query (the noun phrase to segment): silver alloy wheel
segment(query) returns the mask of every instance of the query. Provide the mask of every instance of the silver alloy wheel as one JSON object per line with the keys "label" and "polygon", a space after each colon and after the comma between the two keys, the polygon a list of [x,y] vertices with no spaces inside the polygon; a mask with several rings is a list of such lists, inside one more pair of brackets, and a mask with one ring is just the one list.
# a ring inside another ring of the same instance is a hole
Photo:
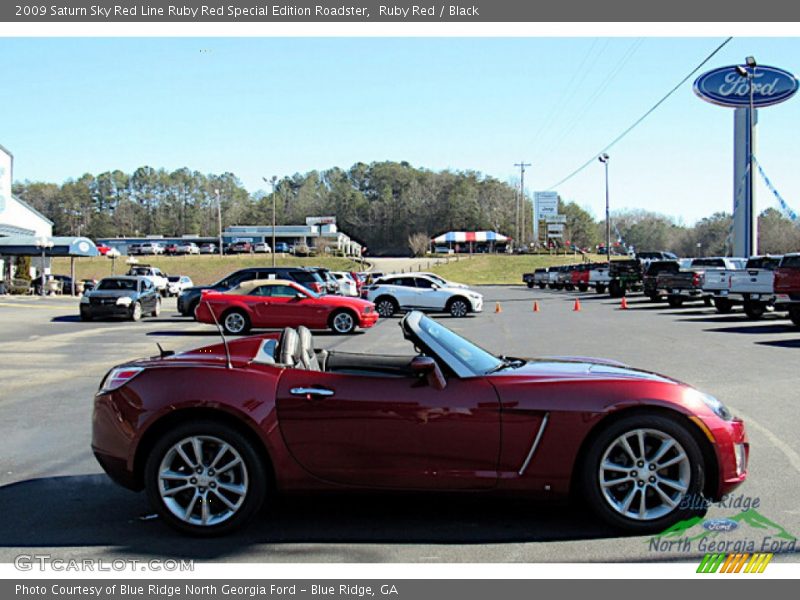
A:
{"label": "silver alloy wheel", "polygon": [[161,299],[157,298],[153,312],[153,316],[157,318],[160,314],[161,310]]}
{"label": "silver alloy wheel", "polygon": [[639,521],[649,521],[663,517],[677,508],[689,488],[691,480],[691,464],[687,453],[677,440],[665,432],[654,429],[633,429],[619,436],[608,446],[602,456],[598,472],[598,480],[603,497],[614,511],[627,518]]}
{"label": "silver alloy wheel", "polygon": [[214,526],[226,521],[235,515],[245,501],[249,487],[249,478],[246,465],[238,451],[222,439],[212,436],[197,435],[181,439],[165,453],[158,470],[158,490],[162,502],[175,517],[188,524],[202,526]]}
{"label": "silver alloy wheel", "polygon": [[454,317],[464,317],[468,312],[468,308],[465,301],[461,300],[455,300],[450,307],[450,314]]}
{"label": "silver alloy wheel", "polygon": [[239,333],[243,331],[246,325],[245,319],[240,313],[236,312],[232,312],[226,316],[224,321],[225,329],[230,333],[234,334]]}
{"label": "silver alloy wheel", "polygon": [[132,309],[132,320],[137,321],[141,319],[142,313],[141,303],[137,302],[135,302]]}
{"label": "silver alloy wheel", "polygon": [[350,333],[355,327],[355,323],[351,314],[346,312],[340,312],[333,318],[333,327],[336,332],[341,333]]}
{"label": "silver alloy wheel", "polygon": [[376,311],[380,316],[385,318],[390,317],[394,314],[395,310],[395,306],[393,302],[388,299],[384,299],[379,302],[376,307]]}

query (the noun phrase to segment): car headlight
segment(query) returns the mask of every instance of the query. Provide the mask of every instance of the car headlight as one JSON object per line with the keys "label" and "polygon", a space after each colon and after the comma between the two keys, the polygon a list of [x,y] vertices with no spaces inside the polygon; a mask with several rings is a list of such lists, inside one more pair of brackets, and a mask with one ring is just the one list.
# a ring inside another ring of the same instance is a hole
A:
{"label": "car headlight", "polygon": [[719,400],[709,394],[698,392],[699,396],[709,409],[711,409],[717,416],[726,421],[732,420],[733,416],[729,409]]}
{"label": "car headlight", "polygon": [[82,296],[80,299],[80,304],[89,304],[90,302],[90,301],[89,297],[85,296]]}
{"label": "car headlight", "polygon": [[131,298],[127,296],[123,296],[123,297],[118,298],[116,302],[116,305],[121,306],[128,306],[132,303],[132,299]]}
{"label": "car headlight", "polygon": [[374,307],[368,306],[364,308],[363,313],[364,314],[368,314],[372,312],[373,308]]}

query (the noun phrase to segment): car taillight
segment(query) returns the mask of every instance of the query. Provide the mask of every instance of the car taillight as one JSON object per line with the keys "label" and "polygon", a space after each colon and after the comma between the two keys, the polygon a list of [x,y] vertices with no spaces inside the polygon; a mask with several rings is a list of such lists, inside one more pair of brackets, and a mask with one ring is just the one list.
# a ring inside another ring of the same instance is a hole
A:
{"label": "car taillight", "polygon": [[693,286],[697,287],[700,286],[702,281],[702,277],[700,273],[694,273],[692,282]]}
{"label": "car taillight", "polygon": [[101,385],[100,392],[108,392],[119,388],[127,383],[144,370],[144,368],[130,367],[112,369],[106,376]]}

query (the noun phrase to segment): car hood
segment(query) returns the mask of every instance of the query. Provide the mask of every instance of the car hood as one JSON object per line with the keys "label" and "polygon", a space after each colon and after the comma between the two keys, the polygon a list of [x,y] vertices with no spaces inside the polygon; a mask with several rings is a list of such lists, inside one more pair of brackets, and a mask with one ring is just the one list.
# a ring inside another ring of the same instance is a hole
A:
{"label": "car hood", "polygon": [[131,290],[92,290],[84,295],[90,298],[114,298],[125,297],[125,296],[133,298],[137,296],[138,292]]}
{"label": "car hood", "polygon": [[615,379],[656,381],[666,383],[680,383],[674,380],[658,374],[633,368],[618,362],[602,359],[579,357],[545,357],[543,358],[524,358],[525,364],[519,367],[508,368],[491,375],[505,377],[529,377],[538,379]]}
{"label": "car hood", "polygon": [[326,303],[336,306],[349,307],[360,311],[365,308],[374,306],[373,302],[359,298],[333,295],[322,296]]}
{"label": "car hood", "polygon": [[212,286],[190,286],[192,287],[188,287],[183,290],[184,293],[201,292],[207,290],[209,290],[216,289]]}

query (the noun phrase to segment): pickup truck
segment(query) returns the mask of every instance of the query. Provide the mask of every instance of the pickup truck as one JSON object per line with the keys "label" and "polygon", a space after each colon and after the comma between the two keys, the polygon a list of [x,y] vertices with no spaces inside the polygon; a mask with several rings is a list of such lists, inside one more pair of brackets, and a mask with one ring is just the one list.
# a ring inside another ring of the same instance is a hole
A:
{"label": "pickup truck", "polygon": [[703,291],[712,295],[714,304],[718,312],[725,314],[730,312],[735,305],[743,305],[745,313],[750,319],[760,319],[765,312],[773,307],[775,301],[774,286],[774,272],[781,260],[781,256],[752,256],[747,262],[744,269],[730,270],[725,269],[710,271],[706,274]]}
{"label": "pickup truck", "polygon": [[663,272],[657,276],[656,285],[656,292],[667,297],[670,308],[680,308],[686,300],[703,300],[708,306],[712,305],[713,295],[702,290],[708,273],[725,269],[730,270],[742,269],[746,260],[736,258],[718,257],[693,258],[688,269],[682,269],[677,272]]}
{"label": "pickup truck", "polygon": [[592,265],[589,272],[588,281],[589,287],[594,288],[598,294],[604,294],[610,282],[609,270],[608,263],[604,262],[605,263],[596,263]]}
{"label": "pickup truck", "polygon": [[608,289],[610,297],[615,298],[619,298],[623,297],[630,291],[637,291],[641,289],[642,283],[642,266],[639,260],[633,259],[629,260],[611,260],[608,271],[609,277]]}
{"label": "pickup truck", "polygon": [[166,296],[168,293],[168,286],[169,282],[166,274],[156,267],[145,264],[132,265],[127,274],[129,276],[136,276],[143,277],[151,281],[157,290],[162,296]]}
{"label": "pickup truck", "polygon": [[644,271],[643,276],[643,293],[653,302],[659,302],[662,298],[657,287],[657,282],[658,276],[662,273],[677,273],[680,269],[678,261],[676,260],[652,260],[643,267]]}
{"label": "pickup truck", "polygon": [[534,272],[524,273],[522,278],[524,283],[526,284],[528,288],[533,288],[536,284],[542,289],[544,289],[548,282],[548,268],[537,268]]}
{"label": "pickup truck", "polygon": [[784,256],[775,272],[774,289],[776,296],[776,309],[781,309],[788,310],[789,316],[792,321],[796,326],[800,327],[800,253],[793,253]]}

